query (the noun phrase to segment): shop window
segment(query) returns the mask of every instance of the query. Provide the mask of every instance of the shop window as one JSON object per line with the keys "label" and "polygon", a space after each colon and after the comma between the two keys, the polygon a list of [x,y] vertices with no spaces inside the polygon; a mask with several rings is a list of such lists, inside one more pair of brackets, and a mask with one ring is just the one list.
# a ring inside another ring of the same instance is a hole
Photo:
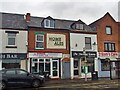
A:
{"label": "shop window", "polygon": [[[94,70],[94,58],[87,58],[87,60],[88,72],[93,72]],[[84,73],[84,68],[85,64],[84,60],[80,62],[83,64],[81,64],[82,68],[81,66],[81,72]]]}
{"label": "shop window", "polygon": [[46,61],[45,64],[45,72],[48,72],[50,76],[50,61]]}
{"label": "shop window", "polygon": [[38,72],[42,74],[44,74],[44,68],[45,70],[44,63],[45,62],[39,62],[39,67]]}
{"label": "shop window", "polygon": [[106,42],[105,41],[104,46],[105,51],[115,51],[115,43],[110,42]]}
{"label": "shop window", "polygon": [[39,59],[39,63],[40,62],[44,63],[44,59]]}
{"label": "shop window", "polygon": [[91,49],[91,37],[85,37],[85,49]]}
{"label": "shop window", "polygon": [[103,59],[101,61],[101,71],[109,71],[110,69],[110,64],[107,60]]}
{"label": "shop window", "polygon": [[37,59],[33,59],[33,62],[37,62],[38,60]]}
{"label": "shop window", "polygon": [[36,34],[36,49],[44,49],[44,35],[40,34]]}

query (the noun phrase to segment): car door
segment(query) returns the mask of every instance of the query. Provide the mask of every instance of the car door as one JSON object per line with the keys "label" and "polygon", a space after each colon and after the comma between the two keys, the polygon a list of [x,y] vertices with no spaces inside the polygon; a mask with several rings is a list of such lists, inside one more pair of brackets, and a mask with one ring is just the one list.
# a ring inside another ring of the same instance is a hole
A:
{"label": "car door", "polygon": [[17,84],[22,85],[30,85],[31,84],[32,78],[27,71],[19,69],[17,71],[17,76],[18,76],[17,80]]}
{"label": "car door", "polygon": [[16,71],[13,69],[9,69],[11,70],[6,70],[5,75],[4,73],[4,77],[7,79],[8,86],[16,86],[16,79],[17,75],[16,77]]}

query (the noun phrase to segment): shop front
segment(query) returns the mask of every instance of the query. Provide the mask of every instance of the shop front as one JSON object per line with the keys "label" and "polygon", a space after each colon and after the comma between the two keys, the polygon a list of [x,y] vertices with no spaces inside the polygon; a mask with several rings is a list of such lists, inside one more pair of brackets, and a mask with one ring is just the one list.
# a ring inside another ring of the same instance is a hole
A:
{"label": "shop front", "polygon": [[[71,60],[73,68],[72,73],[73,71],[73,78],[77,78],[75,77],[79,78],[77,77],[81,78],[85,78],[84,67],[87,66],[88,68],[87,67],[88,71],[87,69],[88,74],[87,72],[87,77],[91,77],[91,72],[95,71],[95,59],[97,56],[97,52],[88,51],[87,50],[85,55],[83,52],[84,51],[72,51],[72,60]],[[86,63],[85,60],[85,56],[86,58]]]}
{"label": "shop front", "polygon": [[[1,61],[1,67],[6,69],[11,68],[19,68],[26,69],[26,63],[21,64],[22,62],[27,60],[27,54],[25,53],[3,53],[0,55]],[[23,64],[24,64],[24,65],[23,66]]]}
{"label": "shop front", "polygon": [[29,53],[29,59],[28,64],[29,70],[28,71],[32,72],[30,73],[34,73],[45,74],[43,75],[48,74],[50,78],[57,78],[61,77],[61,67],[60,69],[61,63],[62,53]]}
{"label": "shop front", "polygon": [[110,79],[120,79],[120,60],[116,60],[118,61],[111,61],[110,64]]}
{"label": "shop front", "polygon": [[116,77],[117,75],[116,71],[114,70],[114,66],[115,68],[118,63],[118,58],[117,60],[118,56],[118,52],[99,52],[98,55],[98,77],[110,77],[108,78],[112,77]]}

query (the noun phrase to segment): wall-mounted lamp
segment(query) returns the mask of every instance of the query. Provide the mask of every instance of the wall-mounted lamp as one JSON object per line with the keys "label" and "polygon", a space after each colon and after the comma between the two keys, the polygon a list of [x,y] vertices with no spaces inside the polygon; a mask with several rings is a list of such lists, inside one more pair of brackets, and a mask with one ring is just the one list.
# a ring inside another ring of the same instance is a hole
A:
{"label": "wall-mounted lamp", "polygon": [[75,47],[77,47],[78,46],[76,42]]}
{"label": "wall-mounted lamp", "polygon": [[97,45],[96,42],[93,42],[93,45]]}

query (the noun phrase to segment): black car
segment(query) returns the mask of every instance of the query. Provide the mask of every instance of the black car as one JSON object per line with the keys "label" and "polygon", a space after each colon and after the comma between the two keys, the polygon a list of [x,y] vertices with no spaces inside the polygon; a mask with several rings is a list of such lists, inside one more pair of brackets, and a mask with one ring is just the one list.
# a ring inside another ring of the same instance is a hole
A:
{"label": "black car", "polygon": [[35,75],[28,72],[22,69],[17,69],[13,68],[15,69],[4,69],[0,71],[0,78],[1,76],[0,81],[0,85],[2,89],[4,89],[8,87],[10,87],[13,86],[11,87],[18,86],[30,86],[35,87],[35,88],[43,85],[45,81],[44,76],[39,75]]}

